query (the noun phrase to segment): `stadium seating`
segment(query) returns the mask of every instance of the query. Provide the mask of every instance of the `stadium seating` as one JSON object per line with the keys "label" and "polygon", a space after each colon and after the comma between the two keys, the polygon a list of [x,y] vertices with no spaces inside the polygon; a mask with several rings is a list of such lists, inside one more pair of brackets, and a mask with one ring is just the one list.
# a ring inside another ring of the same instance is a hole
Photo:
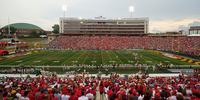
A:
{"label": "stadium seating", "polygon": [[109,78],[89,77],[83,75],[79,76],[71,77],[66,77],[46,76],[42,76],[33,78],[29,77],[25,78],[20,78],[4,77],[0,82],[0,99],[3,100],[95,100],[96,97],[99,100],[200,100],[200,95],[199,78],[194,76],[195,77],[186,77],[180,74],[180,77],[153,77],[155,78],[144,76],[138,76],[140,75],[125,77],[121,77],[117,74],[112,74]]}
{"label": "stadium seating", "polygon": [[6,50],[0,50],[0,56],[7,55],[10,53]]}
{"label": "stadium seating", "polygon": [[77,50],[86,49],[106,50],[126,49],[151,49],[155,50],[172,51],[176,51],[190,55],[200,56],[200,37],[190,36],[60,36],[56,38],[56,39],[49,43],[49,48],[54,49],[73,49]]}

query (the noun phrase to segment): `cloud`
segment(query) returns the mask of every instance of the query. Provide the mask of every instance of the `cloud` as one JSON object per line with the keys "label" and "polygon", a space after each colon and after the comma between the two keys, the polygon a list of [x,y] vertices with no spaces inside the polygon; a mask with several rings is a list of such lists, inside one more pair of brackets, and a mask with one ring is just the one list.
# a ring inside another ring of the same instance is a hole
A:
{"label": "cloud", "polygon": [[[10,17],[9,20],[10,18],[10,24],[13,23],[30,23],[38,26],[45,30],[51,31],[52,30],[52,26],[55,24],[59,24],[59,19],[57,18],[51,19],[51,20],[43,18],[14,18]],[[1,22],[0,28],[6,26],[8,23],[8,18],[3,18],[5,19],[0,19],[0,24]]]}
{"label": "cloud", "polygon": [[[135,17],[146,17],[146,16],[150,18],[150,32],[158,32],[173,31],[178,30],[180,25],[187,25],[195,21],[199,22],[199,20],[200,12],[199,14],[200,9],[199,4],[200,0],[0,0],[0,27],[4,26],[8,24],[8,17],[10,17],[10,23],[21,22],[26,22],[35,24],[41,27],[46,30],[51,30],[51,26],[54,24],[59,23],[59,17],[63,15],[62,8],[61,10],[63,4],[67,4],[68,10],[65,16],[76,17],[89,18],[93,18],[97,16],[103,16],[109,18],[130,17],[130,13],[128,11],[128,6],[133,5],[136,11],[133,15]],[[176,20],[180,18],[182,20]],[[164,20],[169,19],[171,20]]]}
{"label": "cloud", "polygon": [[194,21],[195,23],[200,22],[200,18],[184,18],[186,19],[174,20],[156,20],[150,21],[150,32],[160,32],[175,31],[179,31],[180,27],[188,27],[192,22],[194,25]]}

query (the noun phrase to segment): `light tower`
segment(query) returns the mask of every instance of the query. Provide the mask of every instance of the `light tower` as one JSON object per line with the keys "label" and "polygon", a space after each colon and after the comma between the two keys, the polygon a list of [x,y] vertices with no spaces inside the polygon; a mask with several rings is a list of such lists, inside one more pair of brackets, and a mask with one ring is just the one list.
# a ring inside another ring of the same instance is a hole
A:
{"label": "light tower", "polygon": [[63,14],[63,18],[61,18],[61,24],[60,29],[60,33],[64,33],[64,20],[66,16],[67,7],[68,6],[64,4],[62,7]]}
{"label": "light tower", "polygon": [[64,19],[65,17],[65,16],[67,9],[67,5],[63,5],[62,7],[63,15]]}
{"label": "light tower", "polygon": [[130,17],[132,18],[133,16],[134,11],[135,13],[135,7],[131,5],[132,6],[129,6]]}
{"label": "light tower", "polygon": [[10,18],[8,16],[8,34],[10,37]]}

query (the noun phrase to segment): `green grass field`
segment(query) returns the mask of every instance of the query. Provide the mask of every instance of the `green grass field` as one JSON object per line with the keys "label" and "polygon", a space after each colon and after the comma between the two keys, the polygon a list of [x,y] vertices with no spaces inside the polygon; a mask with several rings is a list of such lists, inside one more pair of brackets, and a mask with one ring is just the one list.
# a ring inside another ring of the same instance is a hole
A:
{"label": "green grass field", "polygon": [[[85,50],[75,51],[69,50],[65,51],[47,50],[43,50],[39,51],[33,51],[26,55],[17,57],[15,58],[8,58],[1,61],[0,60],[0,65],[47,65],[51,66],[74,65],[82,64],[91,65],[97,65],[122,64],[130,64],[134,65],[137,61],[141,64],[147,64],[151,65],[158,64],[161,62],[166,63],[171,63],[175,65],[190,65],[190,63],[181,61],[176,59],[166,57],[162,55],[161,55],[159,51],[145,50],[120,50],[116,51],[96,50]],[[136,58],[137,60],[134,59]]]}

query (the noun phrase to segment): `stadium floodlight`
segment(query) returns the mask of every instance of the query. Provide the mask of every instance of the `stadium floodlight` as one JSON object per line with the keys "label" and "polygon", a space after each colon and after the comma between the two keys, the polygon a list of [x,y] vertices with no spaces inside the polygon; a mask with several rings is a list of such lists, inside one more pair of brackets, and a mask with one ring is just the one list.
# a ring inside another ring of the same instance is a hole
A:
{"label": "stadium floodlight", "polygon": [[129,6],[129,12],[131,13],[131,17],[132,17],[134,12],[135,12],[135,7],[133,6]]}
{"label": "stadium floodlight", "polygon": [[134,6],[130,6],[129,8],[129,12],[133,13],[134,11],[135,13],[135,9]]}
{"label": "stadium floodlight", "polygon": [[62,9],[65,13],[67,10],[67,5],[63,5],[62,8]]}

